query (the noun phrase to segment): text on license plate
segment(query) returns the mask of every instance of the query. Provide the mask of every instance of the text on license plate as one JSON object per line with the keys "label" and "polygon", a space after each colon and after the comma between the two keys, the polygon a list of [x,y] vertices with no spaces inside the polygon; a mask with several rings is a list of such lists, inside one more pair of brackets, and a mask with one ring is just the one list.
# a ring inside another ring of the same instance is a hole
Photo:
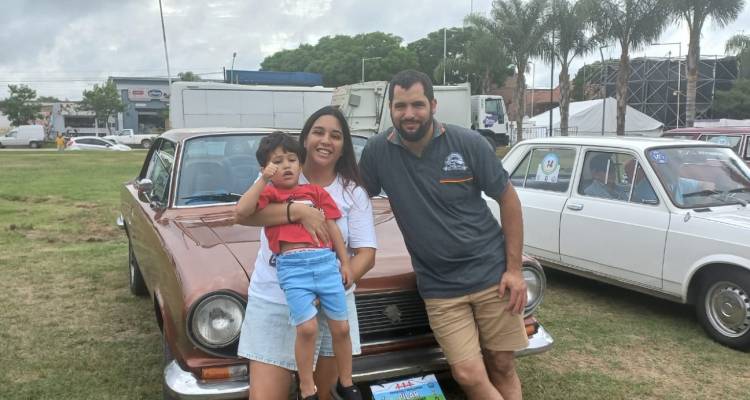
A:
{"label": "text on license plate", "polygon": [[430,374],[422,377],[416,377],[374,385],[370,386],[374,400],[446,400],[442,391],[434,374]]}

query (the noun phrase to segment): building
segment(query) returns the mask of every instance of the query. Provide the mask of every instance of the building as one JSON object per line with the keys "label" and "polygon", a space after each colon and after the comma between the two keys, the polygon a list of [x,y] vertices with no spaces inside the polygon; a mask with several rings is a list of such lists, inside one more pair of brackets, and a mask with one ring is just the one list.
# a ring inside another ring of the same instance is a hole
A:
{"label": "building", "polygon": [[141,77],[110,77],[109,81],[113,82],[121,95],[121,99],[125,107],[124,111],[117,114],[114,125],[117,130],[126,129],[132,129],[137,133],[161,133],[167,129],[169,102],[169,81],[165,78]]}

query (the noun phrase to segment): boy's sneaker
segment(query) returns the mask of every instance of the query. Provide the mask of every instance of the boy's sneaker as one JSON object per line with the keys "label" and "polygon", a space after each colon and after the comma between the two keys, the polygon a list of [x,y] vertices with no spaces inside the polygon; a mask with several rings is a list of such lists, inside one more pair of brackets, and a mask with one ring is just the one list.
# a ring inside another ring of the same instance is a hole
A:
{"label": "boy's sneaker", "polygon": [[359,389],[356,385],[345,387],[341,385],[340,381],[337,381],[336,385],[331,391],[332,396],[337,400],[362,400],[361,393]]}

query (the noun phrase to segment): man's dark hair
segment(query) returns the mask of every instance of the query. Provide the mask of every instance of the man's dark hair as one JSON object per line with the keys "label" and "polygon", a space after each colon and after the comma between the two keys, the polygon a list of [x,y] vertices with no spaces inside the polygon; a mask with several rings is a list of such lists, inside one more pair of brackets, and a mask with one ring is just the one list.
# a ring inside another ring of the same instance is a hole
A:
{"label": "man's dark hair", "polygon": [[605,154],[600,154],[595,156],[591,159],[589,163],[589,167],[590,171],[595,172],[601,172],[606,171],[608,162],[610,161],[610,156]]}
{"label": "man's dark hair", "polygon": [[389,102],[392,102],[394,95],[395,86],[399,86],[407,90],[412,87],[416,83],[421,83],[424,89],[424,93],[428,101],[432,102],[434,95],[433,87],[431,79],[424,73],[414,70],[404,70],[397,73],[390,82],[388,90]]}
{"label": "man's dark hair", "polygon": [[256,154],[256,159],[261,167],[265,167],[269,161],[270,155],[276,148],[281,147],[286,152],[295,153],[301,161],[303,157],[303,150],[299,142],[286,133],[280,131],[276,131],[261,139]]}

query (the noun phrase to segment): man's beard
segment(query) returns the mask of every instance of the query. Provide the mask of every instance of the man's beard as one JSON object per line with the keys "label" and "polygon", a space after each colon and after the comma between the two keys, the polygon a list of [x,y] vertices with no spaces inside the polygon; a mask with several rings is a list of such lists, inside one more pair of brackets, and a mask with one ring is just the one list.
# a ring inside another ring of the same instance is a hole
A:
{"label": "man's beard", "polygon": [[402,123],[399,124],[397,130],[400,137],[404,140],[411,142],[417,142],[424,138],[427,133],[428,133],[432,120],[430,119],[420,124],[416,131],[412,132],[408,132],[402,128]]}

